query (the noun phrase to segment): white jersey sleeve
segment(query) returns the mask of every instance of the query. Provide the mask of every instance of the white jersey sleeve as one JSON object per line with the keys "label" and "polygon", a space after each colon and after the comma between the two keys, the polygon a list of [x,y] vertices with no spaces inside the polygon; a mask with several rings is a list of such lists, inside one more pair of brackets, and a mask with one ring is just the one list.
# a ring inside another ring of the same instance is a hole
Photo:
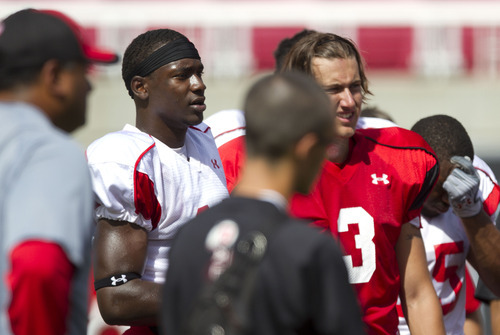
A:
{"label": "white jersey sleeve", "polygon": [[495,183],[498,183],[496,177],[493,172],[491,168],[488,166],[486,162],[476,155],[474,155],[473,162],[473,166],[477,169],[484,171]]}
{"label": "white jersey sleeve", "polygon": [[155,142],[148,134],[130,131],[126,128],[122,131],[109,134],[92,143],[87,150],[87,158],[92,178],[94,191],[96,198],[96,217],[114,220],[131,222],[149,231],[155,228],[161,216],[161,211],[154,182],[155,178],[155,165],[159,164],[154,158],[153,151],[155,147]]}
{"label": "white jersey sleeve", "polygon": [[356,125],[356,129],[381,128],[395,127],[399,127],[397,124],[391,121],[385,119],[374,117],[359,117],[358,121]]}
{"label": "white jersey sleeve", "polygon": [[491,218],[494,223],[498,216],[500,209],[499,202],[500,204],[500,188],[497,183],[496,178],[493,172],[489,166],[481,159],[477,156],[474,156],[473,163],[474,166],[478,171],[480,179],[480,182],[478,194],[483,202],[483,207],[486,212]]}
{"label": "white jersey sleeve", "polygon": [[219,148],[224,144],[238,137],[245,135],[245,130],[246,126],[245,122],[244,113],[242,110],[234,109],[228,110],[222,110],[218,112],[213,114],[207,118],[205,122],[210,128],[215,140],[216,146]]}
{"label": "white jersey sleeve", "polygon": [[97,203],[96,214],[97,218],[106,218],[134,223],[148,231],[147,258],[142,278],[147,281],[164,282],[168,263],[168,253],[178,231],[191,219],[204,209],[212,207],[228,196],[222,164],[209,127],[202,123],[196,126],[188,128],[182,155],[162,142],[132,126],[128,125],[121,131],[109,134],[97,140],[88,147],[87,154]]}

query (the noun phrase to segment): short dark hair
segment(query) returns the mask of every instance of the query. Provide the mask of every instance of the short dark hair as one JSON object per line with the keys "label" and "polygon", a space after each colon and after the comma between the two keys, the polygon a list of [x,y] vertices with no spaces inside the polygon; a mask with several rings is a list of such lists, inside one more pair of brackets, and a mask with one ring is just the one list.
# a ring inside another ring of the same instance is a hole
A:
{"label": "short dark hair", "polygon": [[467,156],[472,160],[474,156],[474,151],[472,142],[466,130],[458,120],[448,115],[433,115],[419,120],[411,129],[422,136],[435,152],[440,161],[448,160],[453,156]]}
{"label": "short dark hair", "polygon": [[246,125],[246,147],[248,156],[258,156],[273,160],[281,158],[290,152],[295,144],[307,133],[315,133],[321,141],[330,142],[333,126],[330,102],[323,89],[311,78],[301,73],[288,72],[280,74],[269,75],[256,82],[249,91],[245,99],[244,110]]}
{"label": "short dark hair", "polygon": [[315,31],[307,29],[303,29],[291,37],[285,38],[281,40],[273,54],[275,59],[275,69],[277,73],[280,70],[283,64],[285,58],[287,54],[291,49],[292,47],[297,41]]}
{"label": "short dark hair", "polygon": [[126,49],[123,57],[122,68],[122,76],[127,90],[130,96],[133,97],[133,93],[131,89],[131,82],[127,79],[133,77],[137,68],[140,63],[155,51],[166,44],[177,39],[185,37],[183,34],[171,29],[164,28],[164,29],[151,30],[136,36]]}
{"label": "short dark hair", "polygon": [[[37,64],[37,65],[20,68],[15,71],[16,72],[3,69],[0,69],[0,91],[3,90],[9,89],[21,84],[26,84],[33,83],[37,79],[44,64]],[[0,63],[2,62],[2,58],[0,54]]]}
{"label": "short dark hair", "polygon": [[279,71],[289,71],[291,70],[303,72],[313,77],[312,62],[313,58],[321,58],[332,59],[339,58],[344,59],[351,58],[355,58],[357,62],[363,93],[363,97],[367,94],[371,94],[368,87],[368,81],[365,72],[365,67],[364,60],[353,41],[332,33],[313,32],[302,38],[296,42],[286,56],[282,67]]}
{"label": "short dark hair", "polygon": [[362,108],[360,116],[365,117],[371,117],[383,119],[390,121],[395,123],[394,119],[386,112],[375,106],[368,106],[363,108]]}

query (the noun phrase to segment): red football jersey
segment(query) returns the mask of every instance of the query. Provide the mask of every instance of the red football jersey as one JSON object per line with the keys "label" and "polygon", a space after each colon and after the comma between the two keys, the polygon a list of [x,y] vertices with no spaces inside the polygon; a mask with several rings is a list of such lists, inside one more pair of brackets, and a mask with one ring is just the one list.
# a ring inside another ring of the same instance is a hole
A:
{"label": "red football jersey", "polygon": [[395,250],[396,244],[403,224],[409,222],[419,226],[420,222],[419,217],[423,203],[438,177],[439,169],[434,153],[427,143],[416,133],[400,128],[391,128],[358,130],[350,140],[349,158],[341,165],[326,161],[313,191],[308,195],[294,195],[291,204],[291,211],[296,216],[315,220],[315,224],[329,231],[340,240],[345,252],[344,258],[349,274],[349,280],[356,290],[363,313],[363,317],[369,329],[370,334],[397,334],[398,319],[396,305],[400,287],[399,273]]}
{"label": "red football jersey", "polygon": [[239,181],[240,172],[245,160],[245,136],[239,136],[226,143],[222,144],[218,149],[226,178],[227,188],[230,194],[234,188]]}

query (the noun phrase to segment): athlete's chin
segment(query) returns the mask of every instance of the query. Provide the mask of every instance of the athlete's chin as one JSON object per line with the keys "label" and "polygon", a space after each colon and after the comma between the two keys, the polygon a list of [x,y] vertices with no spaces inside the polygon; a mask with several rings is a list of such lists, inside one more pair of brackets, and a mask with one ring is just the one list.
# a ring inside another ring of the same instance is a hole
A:
{"label": "athlete's chin", "polygon": [[338,136],[342,138],[348,138],[352,137],[355,133],[355,127],[345,126],[338,128]]}
{"label": "athlete's chin", "polygon": [[353,112],[348,118],[346,117],[343,118],[339,116],[336,119],[336,127],[341,137],[350,137],[354,134],[359,117],[358,113]]}
{"label": "athlete's chin", "polygon": [[193,115],[187,120],[188,125],[190,126],[194,126],[198,125],[203,122],[204,118],[203,113],[197,113]]}

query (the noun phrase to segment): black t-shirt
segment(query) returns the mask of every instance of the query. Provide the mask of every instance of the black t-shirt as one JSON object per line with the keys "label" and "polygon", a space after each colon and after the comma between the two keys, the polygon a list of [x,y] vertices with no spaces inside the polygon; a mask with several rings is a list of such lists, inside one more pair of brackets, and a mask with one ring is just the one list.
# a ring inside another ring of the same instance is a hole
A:
{"label": "black t-shirt", "polygon": [[290,218],[271,203],[253,199],[233,197],[223,201],[218,205],[201,213],[180,230],[172,246],[169,257],[169,266],[163,293],[163,302],[160,322],[163,334],[172,335],[181,334],[181,326],[189,316],[198,298],[205,283],[230,264],[232,246],[249,232],[258,230],[270,220],[280,223],[270,238],[267,251],[259,266],[250,311],[252,334],[365,334],[365,329],[361,319],[360,310],[352,288],[347,279],[347,273],[338,244],[330,235],[321,233],[315,228],[311,227],[305,222]]}

